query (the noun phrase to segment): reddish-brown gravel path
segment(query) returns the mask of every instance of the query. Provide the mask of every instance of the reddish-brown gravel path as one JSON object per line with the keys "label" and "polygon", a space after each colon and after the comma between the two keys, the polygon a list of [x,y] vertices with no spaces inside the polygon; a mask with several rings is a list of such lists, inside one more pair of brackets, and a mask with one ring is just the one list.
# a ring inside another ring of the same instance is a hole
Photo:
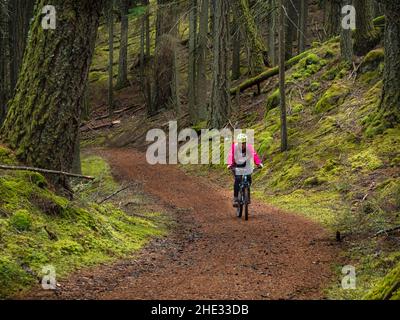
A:
{"label": "reddish-brown gravel path", "polygon": [[231,203],[231,187],[221,188],[203,178],[188,176],[175,166],[165,165],[149,166],[142,152],[126,149],[107,149],[99,153],[108,160],[117,178],[126,181],[132,180],[142,182],[146,193],[150,194],[163,206],[173,211],[177,224],[173,231],[165,238],[155,240],[143,250],[135,259],[116,262],[110,265],[102,265],[75,273],[67,281],[62,281],[60,289],[55,293],[33,290],[27,298],[86,299],[319,299],[324,298],[322,290],[334,280],[331,268],[338,252],[330,236],[320,225],[301,217],[283,212],[254,200],[250,209],[250,218],[248,222],[236,218]]}

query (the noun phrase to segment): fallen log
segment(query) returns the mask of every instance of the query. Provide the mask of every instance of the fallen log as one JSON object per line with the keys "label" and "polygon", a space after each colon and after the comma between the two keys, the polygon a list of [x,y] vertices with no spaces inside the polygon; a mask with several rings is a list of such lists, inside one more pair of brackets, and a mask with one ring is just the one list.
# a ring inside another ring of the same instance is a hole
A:
{"label": "fallen log", "polygon": [[[257,76],[247,80],[242,83],[236,87],[232,88],[230,91],[230,95],[235,95],[239,92],[240,93],[256,85],[258,85],[262,82],[274,76],[279,74],[279,66],[276,66],[276,67],[268,69]],[[285,67],[286,69],[291,67],[310,54],[310,51],[306,51],[292,58],[286,62],[285,63]]]}
{"label": "fallen log", "polygon": [[389,234],[394,232],[400,230],[400,226],[397,226],[389,229],[381,230],[377,232],[372,236],[375,237],[376,237],[383,234]]}
{"label": "fallen log", "polygon": [[[118,110],[114,111],[111,116],[114,115],[118,115],[126,111],[128,111],[134,108],[135,107],[139,107],[134,111],[136,112],[144,109],[145,107],[146,106],[131,105]],[[110,117],[110,114],[104,114],[106,115],[99,116],[93,119],[96,121],[97,120],[102,120],[107,118]]]}
{"label": "fallen log", "polygon": [[78,178],[89,180],[94,180],[95,178],[94,177],[77,174],[60,171],[54,170],[44,169],[31,167],[23,166],[16,166],[6,165],[0,164],[0,169],[7,170],[24,171],[28,171],[40,173],[50,174],[61,175]]}
{"label": "fallen log", "polygon": [[116,125],[121,123],[120,119],[115,121],[110,122],[99,124],[101,125],[94,126],[94,127],[86,125],[86,129],[85,127],[83,127],[79,130],[82,132],[93,131],[105,128],[110,128]]}

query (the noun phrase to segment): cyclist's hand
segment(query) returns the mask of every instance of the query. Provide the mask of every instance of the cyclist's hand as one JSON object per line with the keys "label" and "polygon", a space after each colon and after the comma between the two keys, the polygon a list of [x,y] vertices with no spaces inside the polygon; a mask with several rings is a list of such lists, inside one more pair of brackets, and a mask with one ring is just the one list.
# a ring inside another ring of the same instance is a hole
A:
{"label": "cyclist's hand", "polygon": [[262,169],[264,167],[263,164],[259,164],[257,167],[258,169]]}

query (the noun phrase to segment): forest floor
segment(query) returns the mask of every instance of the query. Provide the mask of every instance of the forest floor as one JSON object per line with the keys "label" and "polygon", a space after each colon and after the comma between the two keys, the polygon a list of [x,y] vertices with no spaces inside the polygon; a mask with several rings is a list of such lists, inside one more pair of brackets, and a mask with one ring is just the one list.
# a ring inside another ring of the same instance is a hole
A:
{"label": "forest floor", "polygon": [[237,219],[231,204],[231,190],[217,185],[205,177],[190,176],[174,165],[148,165],[142,152],[131,149],[102,149],[94,151],[109,161],[115,177],[122,182],[140,182],[146,192],[158,203],[172,213],[175,224],[167,237],[156,238],[133,258],[81,270],[60,281],[60,287],[55,291],[44,291],[38,286],[27,294],[23,299],[317,299],[326,298],[324,291],[334,280],[335,274],[331,266],[337,262],[339,249],[331,236],[320,225],[303,217],[284,212],[255,200],[251,204],[249,221]]}

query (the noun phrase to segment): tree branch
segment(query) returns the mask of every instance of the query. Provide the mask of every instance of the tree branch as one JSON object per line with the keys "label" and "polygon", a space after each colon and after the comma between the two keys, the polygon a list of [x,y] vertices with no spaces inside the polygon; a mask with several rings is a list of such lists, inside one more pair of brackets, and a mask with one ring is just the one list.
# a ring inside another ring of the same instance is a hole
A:
{"label": "tree branch", "polygon": [[94,177],[76,174],[60,171],[45,169],[36,168],[32,167],[20,166],[16,166],[4,165],[0,164],[0,169],[7,170],[13,170],[28,171],[42,173],[50,174],[61,175],[72,177],[89,180],[94,180],[95,178]]}

